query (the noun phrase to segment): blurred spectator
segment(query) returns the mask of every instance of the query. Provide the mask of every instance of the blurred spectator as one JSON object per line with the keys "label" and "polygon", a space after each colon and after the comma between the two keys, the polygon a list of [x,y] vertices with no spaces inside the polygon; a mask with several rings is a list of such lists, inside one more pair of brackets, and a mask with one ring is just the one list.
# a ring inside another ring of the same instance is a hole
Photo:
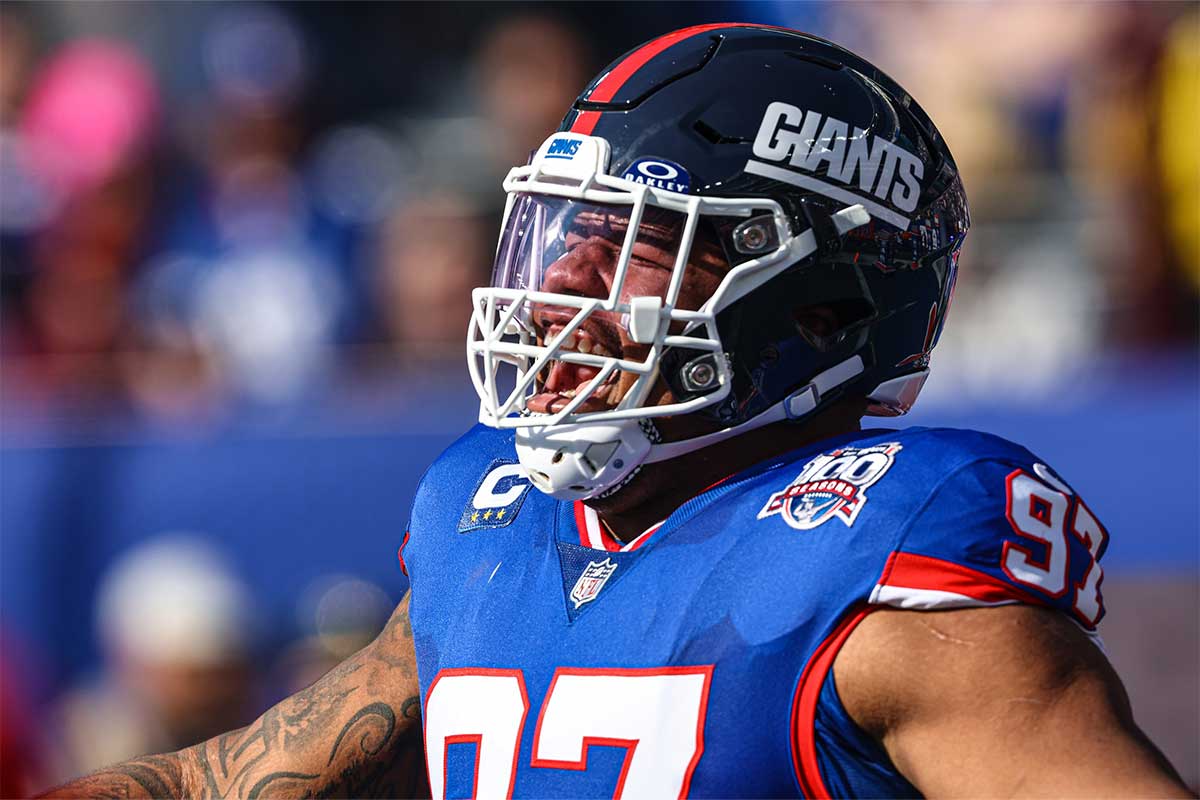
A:
{"label": "blurred spectator", "polygon": [[505,19],[488,32],[475,52],[467,73],[472,85],[471,104],[451,100],[435,117],[401,120],[406,146],[417,154],[413,188],[383,228],[373,289],[384,335],[399,353],[418,360],[460,361],[470,309],[470,289],[487,282],[505,196],[499,185],[510,168],[524,164],[533,150],[557,127],[566,109],[585,84],[589,65],[586,46],[573,29],[554,19],[536,14]]}
{"label": "blurred spectator", "polygon": [[0,123],[7,124],[16,108],[20,92],[25,80],[25,73],[29,66],[31,43],[31,37],[24,19],[5,8],[0,10]]}
{"label": "blurred spectator", "polygon": [[417,154],[420,167],[416,182],[424,192],[456,194],[474,205],[498,223],[505,197],[499,185],[511,167],[526,164],[531,152],[559,125],[568,106],[585,86],[590,68],[588,49],[579,35],[569,26],[545,16],[519,16],[501,21],[487,33],[466,69],[468,91],[447,94],[442,107],[433,109],[432,116],[403,119],[401,124],[405,137]]}
{"label": "blurred spectator", "polygon": [[568,106],[582,90],[590,75],[590,55],[583,39],[570,27],[547,17],[529,16],[510,19],[496,26],[485,40],[476,55],[472,67],[482,116],[486,123],[496,162],[506,172],[509,167],[524,164],[533,150],[558,127]]}
{"label": "blurred spectator", "polygon": [[144,411],[177,419],[210,417],[224,398],[271,404],[289,402],[326,373],[345,294],[336,266],[336,244],[314,218],[313,202],[298,167],[307,132],[298,105],[309,69],[309,56],[300,32],[286,14],[268,5],[223,6],[211,19],[203,41],[205,71],[211,92],[188,109],[201,123],[186,140],[196,171],[167,222],[162,252],[148,263],[137,289],[138,352],[124,362],[133,395]]}
{"label": "blurred spectator", "polygon": [[[1085,262],[1104,284],[1102,342],[1131,351],[1196,344],[1197,292],[1190,276],[1197,267],[1185,263],[1186,252],[1173,249],[1172,225],[1174,209],[1185,212],[1189,202],[1195,212],[1195,195],[1161,171],[1162,158],[1186,176],[1188,164],[1167,147],[1178,131],[1163,126],[1188,123],[1173,116],[1191,113],[1194,122],[1198,100],[1194,76],[1190,101],[1176,94],[1173,104],[1165,93],[1168,78],[1188,69],[1167,48],[1168,31],[1184,9],[1165,4],[1114,5],[1107,9],[1104,37],[1088,53],[1078,72],[1079,91],[1071,107],[1070,147],[1079,179],[1089,191],[1095,223],[1087,232]],[[1180,18],[1182,30],[1195,29],[1195,13]],[[1191,187],[1197,191],[1196,163],[1193,153]]]}
{"label": "blurred spectator", "polygon": [[489,218],[484,217],[463,199],[444,194],[421,198],[402,207],[388,223],[383,239],[377,276],[377,293],[381,306],[380,311],[388,336],[401,352],[413,358],[460,359],[470,313],[470,290],[488,279],[493,235]]}
{"label": "blurred spectator", "polygon": [[1200,11],[1193,7],[1190,12],[1174,20],[1167,36],[1165,51],[1161,62],[1157,145],[1167,214],[1171,229],[1172,252],[1190,281],[1193,292],[1200,290],[1200,147],[1196,146],[1195,135],[1200,126]]}
{"label": "blurred spectator", "polygon": [[383,590],[373,583],[349,575],[335,574],[313,581],[302,593],[296,608],[297,624],[303,635],[285,648],[276,666],[283,694],[289,695],[309,685],[376,637],[389,617],[394,605]]}
{"label": "blurred spectator", "polygon": [[151,161],[157,114],[157,91],[151,70],[133,51],[115,42],[81,40],[62,48],[36,72],[25,96],[18,128],[6,132],[14,161],[6,167],[5,204],[6,232],[28,236],[21,263],[4,265],[5,279],[21,278],[20,306],[5,310],[4,350],[11,355],[23,356],[25,383],[73,401],[91,402],[118,394],[111,362],[103,358],[117,348],[124,325],[124,295],[144,243],[152,196]]}
{"label": "blurred spectator", "polygon": [[46,784],[43,731],[36,723],[30,700],[32,695],[27,668],[16,652],[17,642],[8,636],[6,631],[0,631],[0,797],[7,798],[27,797]]}
{"label": "blurred spectator", "polygon": [[251,664],[256,629],[248,590],[227,566],[221,556],[200,539],[175,534],[144,543],[116,562],[101,583],[97,606],[97,625],[106,660],[101,676],[67,694],[61,705],[68,773],[75,774],[140,754],[178,749],[246,723],[256,714],[255,677]]}

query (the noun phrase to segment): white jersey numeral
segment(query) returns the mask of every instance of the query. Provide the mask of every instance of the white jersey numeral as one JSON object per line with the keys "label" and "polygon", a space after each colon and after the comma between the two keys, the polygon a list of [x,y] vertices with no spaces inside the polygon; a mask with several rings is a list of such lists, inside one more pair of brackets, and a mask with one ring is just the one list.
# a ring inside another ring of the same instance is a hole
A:
{"label": "white jersey numeral", "polygon": [[531,766],[585,771],[588,747],[595,745],[620,746],[628,751],[612,797],[661,798],[686,796],[691,777],[703,749],[703,727],[711,667],[638,670],[604,670],[558,669],[536,727]]}
{"label": "white jersey numeral", "polygon": [[1066,591],[1068,564],[1067,536],[1064,525],[1070,501],[1066,495],[1052,488],[1024,472],[1018,472],[1008,477],[1008,499],[1007,516],[1014,530],[1021,535],[1044,545],[1045,555],[1039,560],[1030,549],[1012,542],[1005,542],[1002,559],[1003,570],[1016,582],[1036,588],[1053,597],[1059,597]]}
{"label": "white jersey numeral", "polygon": [[[1073,610],[1077,617],[1088,626],[1094,626],[1104,614],[1100,586],[1104,573],[1098,562],[1107,543],[1107,533],[1087,506],[1060,480],[1042,480],[1018,469],[1007,477],[1007,518],[1015,532],[1026,539],[1039,543],[1044,554],[1039,559],[1029,547],[1013,542],[1005,542],[1001,558],[1003,571],[1013,580],[1055,598],[1061,597],[1069,590],[1074,590]],[[1070,536],[1085,546],[1087,554],[1087,563],[1079,581],[1070,585]],[[1034,466],[1045,470],[1047,479],[1052,476],[1042,464]]]}
{"label": "white jersey numeral", "polygon": [[425,738],[429,779],[433,797],[437,800],[445,797],[447,751],[450,744],[473,742],[476,746],[475,771],[472,796],[476,798],[508,798],[512,795],[519,744],[529,706],[522,675],[519,670],[443,670],[435,679],[429,690],[426,706]]}
{"label": "white jersey numeral", "polygon": [[1086,623],[1093,626],[1097,623],[1102,615],[1102,599],[1100,591],[1100,584],[1103,578],[1103,570],[1097,562],[1107,543],[1107,532],[1083,502],[1078,501],[1072,529],[1073,535],[1084,544],[1092,558],[1086,572],[1076,588],[1075,610]]}
{"label": "white jersey numeral", "polygon": [[[534,734],[530,767],[586,771],[590,746],[624,747],[627,755],[613,789],[613,798],[687,797],[692,775],[703,752],[703,735],[712,666],[647,669],[558,669],[543,703]],[[473,741],[477,748],[474,798],[511,796],[524,717],[528,707],[520,671],[472,670],[445,670],[433,682],[426,705],[426,745],[431,789],[436,800],[445,798],[447,745]]]}

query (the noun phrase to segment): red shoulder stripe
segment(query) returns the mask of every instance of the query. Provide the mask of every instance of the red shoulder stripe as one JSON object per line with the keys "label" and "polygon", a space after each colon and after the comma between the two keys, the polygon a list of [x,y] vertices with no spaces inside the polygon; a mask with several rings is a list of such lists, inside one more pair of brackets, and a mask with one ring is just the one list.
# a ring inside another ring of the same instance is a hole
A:
{"label": "red shoulder stripe", "polygon": [[890,557],[879,581],[883,586],[951,592],[989,603],[1008,601],[1017,601],[1045,605],[1044,600],[1004,581],[988,574],[951,561],[933,557],[895,551]]}

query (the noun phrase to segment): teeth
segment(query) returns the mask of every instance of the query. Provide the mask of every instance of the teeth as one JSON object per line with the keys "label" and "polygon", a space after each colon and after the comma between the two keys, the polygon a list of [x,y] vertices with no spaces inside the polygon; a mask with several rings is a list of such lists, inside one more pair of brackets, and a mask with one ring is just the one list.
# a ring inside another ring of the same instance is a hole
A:
{"label": "teeth", "polygon": [[562,348],[568,350],[574,350],[577,345],[576,343],[577,335],[574,331],[563,341]]}
{"label": "teeth", "polygon": [[577,393],[577,389],[565,390],[567,391],[560,392],[560,395],[567,398],[574,398]]}
{"label": "teeth", "polygon": [[592,351],[592,347],[587,339],[580,339],[578,343],[578,351],[585,354],[590,354]]}

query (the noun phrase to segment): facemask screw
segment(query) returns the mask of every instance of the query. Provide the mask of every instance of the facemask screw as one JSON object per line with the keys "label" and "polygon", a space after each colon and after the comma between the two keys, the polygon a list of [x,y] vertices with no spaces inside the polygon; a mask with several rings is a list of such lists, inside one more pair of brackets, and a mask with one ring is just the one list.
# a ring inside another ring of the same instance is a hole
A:
{"label": "facemask screw", "polygon": [[764,215],[744,221],[733,230],[731,238],[735,249],[740,253],[750,255],[760,254],[778,245],[774,224],[774,219],[769,215]]}
{"label": "facemask screw", "polygon": [[686,376],[686,382],[696,389],[705,389],[712,385],[716,378],[716,372],[712,365],[706,361],[691,364],[687,369]]}
{"label": "facemask screw", "polygon": [[763,247],[767,238],[765,231],[762,226],[757,225],[746,229],[742,232],[741,243],[744,248],[751,251],[757,251]]}

